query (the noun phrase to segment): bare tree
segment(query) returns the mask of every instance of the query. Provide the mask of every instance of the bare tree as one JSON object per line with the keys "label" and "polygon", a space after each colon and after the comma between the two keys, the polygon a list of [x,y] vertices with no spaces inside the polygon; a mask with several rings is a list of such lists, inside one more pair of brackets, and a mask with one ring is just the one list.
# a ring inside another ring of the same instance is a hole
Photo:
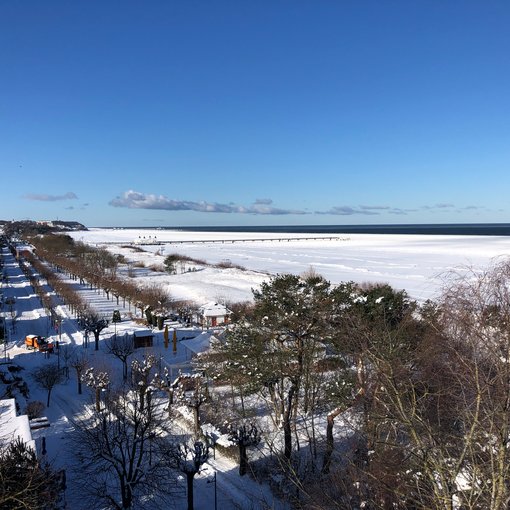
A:
{"label": "bare tree", "polygon": [[406,508],[442,510],[464,509],[469,510],[502,510],[507,508],[509,499],[510,451],[508,440],[510,432],[510,264],[501,263],[483,272],[468,272],[451,279],[438,303],[427,303],[411,315],[398,294],[392,294],[386,289],[361,289],[351,307],[346,307],[341,333],[346,335],[343,351],[354,354],[358,392],[351,403],[338,408],[339,413],[348,407],[356,422],[356,440],[351,451],[344,452],[342,466],[326,464],[328,472],[316,501],[322,496],[322,506],[316,503],[313,508]]}
{"label": "bare tree", "polygon": [[82,377],[88,365],[88,361],[87,356],[83,353],[77,353],[76,350],[73,356],[70,361],[70,366],[75,370],[77,378],[78,390],[78,394],[82,394]]}
{"label": "bare tree", "polygon": [[180,375],[174,383],[176,398],[192,410],[194,418],[194,427],[195,435],[198,435],[200,427],[200,407],[208,400],[207,387],[205,386],[203,376],[197,373],[192,375],[184,374]]}
{"label": "bare tree", "polygon": [[240,460],[239,467],[239,472],[240,476],[246,475],[248,464],[247,448],[250,446],[256,446],[260,441],[260,433],[256,425],[252,423],[249,427],[244,424],[238,427],[231,426],[229,429],[229,439],[237,445],[239,449],[239,456]]}
{"label": "bare tree", "polygon": [[170,455],[174,462],[175,467],[186,476],[187,484],[187,510],[194,510],[193,480],[196,474],[200,472],[202,465],[209,459],[209,447],[200,441],[194,441],[193,443],[187,442],[176,445],[171,451]]}
{"label": "bare tree", "polygon": [[95,351],[99,350],[99,338],[102,331],[108,327],[108,320],[97,313],[89,310],[80,319],[80,321],[85,330],[94,334],[95,344]]}
{"label": "bare tree", "polygon": [[141,300],[145,303],[146,306],[150,306],[157,313],[163,313],[168,308],[172,301],[171,297],[167,291],[162,287],[158,285],[149,285],[138,290],[141,296]]}
{"label": "bare tree", "polygon": [[95,393],[95,401],[96,411],[99,412],[101,411],[101,392],[107,389],[110,384],[110,378],[108,372],[98,372],[96,373],[94,368],[90,366],[85,372],[82,377],[82,378],[86,385],[93,389]]}
{"label": "bare tree", "polygon": [[51,393],[54,387],[62,382],[63,382],[62,372],[61,371],[56,364],[48,364],[34,370],[32,375],[37,384],[43,389],[47,390],[47,407],[51,406],[50,405],[50,401]]}
{"label": "bare tree", "polygon": [[64,344],[59,347],[60,349],[60,354],[62,357],[64,364],[64,371],[67,381],[69,378],[69,366],[71,361],[76,355],[76,349],[74,345],[68,344]]}
{"label": "bare tree", "polygon": [[[428,373],[437,395],[434,400],[441,405],[441,430],[437,426],[437,420],[432,422],[434,444],[442,447],[433,449],[434,470],[438,473],[429,482],[434,491],[442,495],[443,507],[450,507],[455,504],[467,508],[481,508],[493,510],[507,508],[510,497],[510,488],[507,483],[510,476],[510,420],[510,262],[502,261],[483,271],[471,271],[451,275],[439,304],[428,317],[435,333],[436,344],[441,344],[442,356],[438,359],[437,354],[428,356]],[[438,398],[446,393],[449,399]]]}
{"label": "bare tree", "polygon": [[89,497],[92,505],[101,501],[118,510],[141,508],[145,505],[167,506],[171,503],[169,497],[176,492],[176,482],[168,454],[167,431],[168,415],[164,409],[147,395],[152,391],[148,383],[142,391],[139,387],[144,384],[141,378],[138,384],[123,389],[107,399],[105,408],[99,412],[95,406],[90,417],[84,417],[75,422],[76,433],[73,437],[71,445],[79,463],[79,478],[82,482],[82,489]]}
{"label": "bare tree", "polygon": [[106,341],[107,352],[111,354],[117,358],[122,362],[123,368],[123,380],[127,382],[128,372],[128,358],[133,354],[135,350],[133,337],[126,333],[122,336],[115,336]]}
{"label": "bare tree", "polygon": [[157,361],[156,357],[152,355],[144,356],[142,360],[133,360],[131,364],[132,378],[132,384],[134,388],[138,393],[139,397],[139,405],[142,412],[144,410],[146,405],[150,407],[152,394],[154,387],[152,382],[156,375],[152,373]]}
{"label": "bare tree", "polygon": [[168,368],[165,366],[162,374],[156,373],[151,383],[154,387],[162,391],[166,394],[168,399],[168,403],[167,410],[170,416],[171,411],[171,407],[174,401],[174,395],[176,387],[171,380]]}

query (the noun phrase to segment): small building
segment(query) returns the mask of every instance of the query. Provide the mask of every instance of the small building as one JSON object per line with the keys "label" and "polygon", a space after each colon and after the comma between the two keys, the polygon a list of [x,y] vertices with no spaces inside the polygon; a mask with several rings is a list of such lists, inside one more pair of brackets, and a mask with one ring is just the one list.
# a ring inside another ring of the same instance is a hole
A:
{"label": "small building", "polygon": [[197,321],[203,328],[208,328],[228,324],[229,320],[229,316],[233,313],[224,305],[214,302],[210,302],[198,308]]}
{"label": "small building", "polygon": [[197,336],[191,339],[184,340],[179,343],[184,346],[186,355],[186,360],[190,360],[199,353],[207,351],[209,349],[211,340],[211,334],[207,332],[202,332]]}
{"label": "small building", "polygon": [[4,448],[13,442],[18,438],[22,440],[25,444],[34,450],[36,449],[34,439],[33,441],[29,420],[27,415],[23,415],[17,416],[15,399],[8,399],[0,400],[0,448]]}
{"label": "small building", "polygon": [[136,245],[159,245],[163,243],[159,242],[156,236],[152,237],[152,236],[140,236],[132,242]]}
{"label": "small building", "polygon": [[18,244],[15,249],[16,253],[15,256],[16,260],[21,260],[33,254],[33,247],[29,245],[25,244]]}
{"label": "small building", "polygon": [[184,340],[179,343],[184,346],[186,361],[194,358],[202,353],[216,348],[224,342],[224,331],[220,332],[203,331],[198,335],[191,339]]}
{"label": "small building", "polygon": [[138,330],[134,331],[134,348],[149,347],[153,347],[153,341],[154,335],[151,330],[147,329],[142,330]]}

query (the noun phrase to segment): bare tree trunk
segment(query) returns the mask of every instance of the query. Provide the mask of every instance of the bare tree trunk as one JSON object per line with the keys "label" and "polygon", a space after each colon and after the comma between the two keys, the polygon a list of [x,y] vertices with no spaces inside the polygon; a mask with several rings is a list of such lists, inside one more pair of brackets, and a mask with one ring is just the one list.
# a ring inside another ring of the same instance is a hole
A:
{"label": "bare tree trunk", "polygon": [[284,443],[284,455],[286,459],[290,459],[292,452],[292,436],[291,417],[293,408],[294,395],[297,387],[293,384],[289,390],[288,398],[287,407],[284,412],[283,419]]}
{"label": "bare tree trunk", "polygon": [[342,412],[342,408],[337,408],[327,416],[326,442],[326,448],[323,461],[322,473],[329,473],[332,455],[334,448],[333,428],[334,424],[334,419]]}
{"label": "bare tree trunk", "polygon": [[312,412],[311,418],[312,434],[312,440],[313,448],[312,453],[315,460],[317,459],[317,443],[315,427],[315,421],[314,416],[315,418],[315,412]]}
{"label": "bare tree trunk", "polygon": [[193,499],[194,501],[193,492],[193,486],[194,474],[196,473],[186,473],[187,483],[187,510],[194,510],[194,504]]}
{"label": "bare tree trunk", "polygon": [[242,414],[243,418],[246,416],[245,411],[244,399],[243,392],[242,384],[241,383],[239,390],[240,388],[240,395]]}
{"label": "bare tree trunk", "polygon": [[195,434],[198,434],[200,426],[199,413],[199,408],[200,407],[196,406],[194,407],[193,408],[194,422]]}
{"label": "bare tree trunk", "polygon": [[239,470],[239,475],[242,476],[246,474],[247,470],[248,463],[247,450],[247,446],[241,442],[239,444],[240,461]]}
{"label": "bare tree trunk", "polygon": [[230,384],[231,388],[231,393],[232,403],[232,407],[235,408],[235,400],[234,387],[232,383]]}
{"label": "bare tree trunk", "polygon": [[123,510],[127,510],[132,508],[132,503],[133,497],[132,492],[128,484],[123,484],[122,489],[122,508]]}
{"label": "bare tree trunk", "polygon": [[[334,419],[340,414],[350,407],[345,408],[339,407],[328,414],[327,418],[326,439],[326,448],[323,461],[322,473],[328,473],[330,468],[332,454],[334,449],[334,440],[333,433]],[[353,401],[351,407],[355,405],[364,394],[363,388],[360,388]]]}
{"label": "bare tree trunk", "polygon": [[[297,397],[294,401],[292,415],[292,427],[294,432],[296,447],[297,451],[300,451],[300,446],[299,437],[297,431],[297,423],[298,405],[298,401]],[[296,390],[296,395],[298,395],[299,391],[299,389]]]}

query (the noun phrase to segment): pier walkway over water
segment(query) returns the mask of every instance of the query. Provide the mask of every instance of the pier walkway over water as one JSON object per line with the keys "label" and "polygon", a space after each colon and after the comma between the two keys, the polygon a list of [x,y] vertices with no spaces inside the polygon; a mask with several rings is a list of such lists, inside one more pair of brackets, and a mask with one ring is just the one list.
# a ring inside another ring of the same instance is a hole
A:
{"label": "pier walkway over water", "polygon": [[171,240],[159,241],[150,240],[146,242],[138,240],[130,242],[96,242],[95,245],[134,245],[141,246],[175,244],[206,244],[213,243],[228,244],[254,242],[280,242],[303,241],[319,241],[323,240],[332,241],[346,241],[349,239],[337,236],[311,236],[309,237],[281,237],[259,238],[220,239]]}

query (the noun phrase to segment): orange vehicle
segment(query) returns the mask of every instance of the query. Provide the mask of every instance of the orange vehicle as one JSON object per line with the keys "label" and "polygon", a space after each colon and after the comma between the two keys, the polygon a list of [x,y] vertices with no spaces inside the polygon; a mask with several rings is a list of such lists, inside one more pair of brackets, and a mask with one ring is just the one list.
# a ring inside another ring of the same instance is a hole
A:
{"label": "orange vehicle", "polygon": [[43,337],[36,335],[27,335],[25,339],[25,344],[27,349],[31,348],[35,350],[36,349],[42,352],[48,351],[49,353],[53,352],[54,345]]}

